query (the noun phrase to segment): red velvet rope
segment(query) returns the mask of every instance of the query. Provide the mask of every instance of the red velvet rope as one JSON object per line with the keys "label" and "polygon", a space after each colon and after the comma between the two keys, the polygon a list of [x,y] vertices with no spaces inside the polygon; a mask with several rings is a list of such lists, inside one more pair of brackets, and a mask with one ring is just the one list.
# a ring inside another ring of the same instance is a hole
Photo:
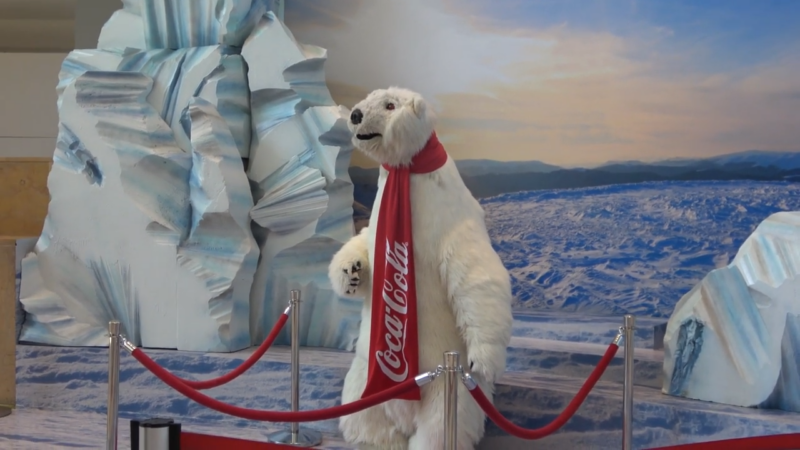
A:
{"label": "red velvet rope", "polygon": [[530,440],[543,438],[555,432],[570,420],[585,400],[614,357],[618,349],[617,344],[611,344],[596,367],[573,399],[561,414],[549,424],[537,429],[525,429],[514,424],[502,416],[492,403],[485,395],[477,385],[470,393],[489,418],[504,431],[518,438]]}
{"label": "red velvet rope", "polygon": [[190,387],[199,390],[204,390],[214,388],[225,384],[235,379],[248,370],[264,355],[274,342],[289,318],[288,313],[283,313],[270,333],[261,345],[256,349],[252,355],[239,366],[229,373],[219,377],[203,381],[188,380],[172,375],[178,380]]}
{"label": "red velvet rope", "polygon": [[179,379],[160,366],[140,349],[137,348],[131,352],[132,356],[166,384],[190,399],[210,409],[229,415],[249,420],[273,422],[309,422],[333,419],[352,414],[395,398],[417,387],[416,379],[411,378],[400,384],[374,395],[346,404],[320,410],[289,412],[268,411],[248,409],[227,404],[207,396],[188,386]]}

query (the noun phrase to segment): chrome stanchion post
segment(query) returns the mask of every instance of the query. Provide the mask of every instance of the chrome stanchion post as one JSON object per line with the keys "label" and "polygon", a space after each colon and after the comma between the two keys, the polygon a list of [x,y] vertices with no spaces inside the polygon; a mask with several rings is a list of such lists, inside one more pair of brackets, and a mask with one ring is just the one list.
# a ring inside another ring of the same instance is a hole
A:
{"label": "chrome stanchion post", "polygon": [[[300,353],[299,333],[300,325],[300,290],[292,290],[289,308],[291,311],[291,411],[295,412],[299,411]],[[301,447],[312,447],[320,445],[322,441],[321,433],[313,430],[301,430],[298,423],[291,423],[289,432],[285,430],[276,433],[268,437],[270,442]]]}
{"label": "chrome stanchion post", "polygon": [[444,362],[443,373],[445,378],[444,409],[444,450],[456,450],[457,446],[457,415],[458,393],[458,384],[460,368],[459,361],[459,352],[449,351],[444,353]]}
{"label": "chrome stanchion post", "polygon": [[120,344],[120,321],[111,321],[108,326],[109,334],[108,384],[107,423],[107,431],[106,450],[117,450],[118,417],[119,397]]}
{"label": "chrome stanchion post", "polygon": [[623,450],[632,450],[633,431],[632,427],[633,411],[634,377],[634,341],[635,319],[634,315],[625,315],[622,330],[624,334],[624,372],[623,395]]}
{"label": "chrome stanchion post", "polygon": [[[291,410],[294,412],[299,410],[299,385],[300,369],[299,365],[300,351],[299,339],[300,317],[300,291],[296,290],[291,290],[291,297],[292,314],[291,319],[292,323],[291,328]],[[299,433],[299,423],[291,423],[292,444],[296,443]]]}

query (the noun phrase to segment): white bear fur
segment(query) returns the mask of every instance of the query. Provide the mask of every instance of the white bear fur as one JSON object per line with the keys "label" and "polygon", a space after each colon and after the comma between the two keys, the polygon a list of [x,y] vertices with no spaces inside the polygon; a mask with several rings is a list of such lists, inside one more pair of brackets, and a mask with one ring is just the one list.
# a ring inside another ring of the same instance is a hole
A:
{"label": "white bear fur", "polygon": [[[444,351],[454,350],[460,352],[462,365],[472,373],[487,396],[492,397],[495,382],[505,370],[506,350],[510,341],[512,324],[510,276],[492,247],[484,221],[484,211],[465,186],[452,159],[448,157],[446,164],[435,172],[424,174],[412,174],[410,181],[414,256],[417,292],[420,372],[434,370],[442,363]],[[354,107],[364,114],[358,126],[349,121],[355,147],[380,163],[395,165],[408,164],[416,153],[424,146],[434,130],[434,117],[424,99],[417,93],[395,87],[375,91]],[[363,449],[406,450],[437,450],[442,448],[444,381],[439,378],[422,388],[420,402],[394,400],[340,419],[340,429],[348,442],[357,444]],[[349,403],[361,398],[367,377],[371,313],[371,269],[374,258],[375,231],[387,172],[381,167],[377,194],[369,225],[342,247],[330,263],[329,274],[334,290],[341,296],[364,299],[359,337],[353,362],[344,382],[342,403]],[[485,416],[459,382],[457,446],[459,450],[473,449],[483,436]],[[380,134],[369,140],[358,139],[370,134]],[[386,109],[389,102],[394,104],[394,110]]]}

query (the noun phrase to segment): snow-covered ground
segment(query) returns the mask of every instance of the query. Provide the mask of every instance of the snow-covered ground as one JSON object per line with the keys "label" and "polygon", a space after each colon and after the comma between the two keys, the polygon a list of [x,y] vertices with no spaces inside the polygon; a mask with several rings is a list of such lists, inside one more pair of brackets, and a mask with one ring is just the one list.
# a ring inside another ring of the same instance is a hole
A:
{"label": "snow-covered ground", "polygon": [[740,246],[761,221],[777,211],[800,210],[800,183],[737,181],[695,181],[691,182],[661,182],[562,190],[535,191],[506,194],[480,201],[487,212],[487,224],[496,249],[512,275],[516,308],[543,311],[579,312],[584,314],[615,315],[629,313],[649,317],[668,318],[678,300],[711,270],[728,264]]}

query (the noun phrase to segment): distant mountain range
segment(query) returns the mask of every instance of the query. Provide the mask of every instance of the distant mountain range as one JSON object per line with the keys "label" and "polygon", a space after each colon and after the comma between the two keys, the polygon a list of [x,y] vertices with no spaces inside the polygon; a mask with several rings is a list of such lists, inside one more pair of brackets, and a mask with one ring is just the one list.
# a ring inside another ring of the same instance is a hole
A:
{"label": "distant mountain range", "polygon": [[456,161],[456,165],[461,175],[469,177],[491,174],[499,175],[504,174],[545,173],[563,169],[560,167],[544,163],[539,161],[526,161],[506,162],[483,159],[478,160],[464,160]]}
{"label": "distant mountain range", "polygon": [[773,167],[777,169],[788,170],[800,169],[800,151],[794,152],[779,152],[755,150],[729,154],[708,158],[673,158],[649,163],[638,161],[608,162],[594,169],[604,169],[610,167],[634,167],[651,166],[685,168],[691,166],[722,167],[720,166],[744,165],[750,167]]}
{"label": "distant mountain range", "polygon": [[[510,162],[482,159],[476,159],[474,160],[462,160],[456,161],[456,165],[462,177],[469,177],[493,174],[513,174],[536,173],[545,173],[563,169],[561,167],[544,163],[539,161],[520,161]],[[374,168],[368,169],[357,167],[351,167],[350,172],[351,178],[354,177],[360,178],[365,177],[377,179],[378,170]]]}
{"label": "distant mountain range", "polygon": [[[800,152],[774,152],[754,150],[702,159],[679,158],[653,162],[630,161],[612,162],[593,168],[574,168],[568,169],[536,161],[505,162],[490,160],[461,160],[455,162],[465,183],[476,198],[483,198],[513,192],[547,189],[562,189],[657,181],[737,180],[784,181],[800,182]],[[371,208],[376,192],[378,169],[350,167],[350,175],[355,185],[355,200],[362,209],[360,216]]]}

